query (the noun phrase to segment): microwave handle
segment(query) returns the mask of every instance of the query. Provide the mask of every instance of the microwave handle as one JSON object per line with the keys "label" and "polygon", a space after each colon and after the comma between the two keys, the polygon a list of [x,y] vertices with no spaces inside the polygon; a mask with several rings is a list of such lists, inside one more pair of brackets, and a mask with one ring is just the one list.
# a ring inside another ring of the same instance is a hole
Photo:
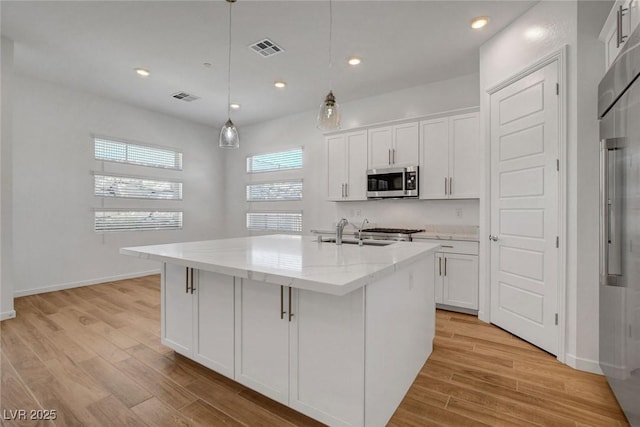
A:
{"label": "microwave handle", "polygon": [[405,167],[402,172],[403,193],[404,194],[406,195],[408,190],[407,189],[407,170]]}

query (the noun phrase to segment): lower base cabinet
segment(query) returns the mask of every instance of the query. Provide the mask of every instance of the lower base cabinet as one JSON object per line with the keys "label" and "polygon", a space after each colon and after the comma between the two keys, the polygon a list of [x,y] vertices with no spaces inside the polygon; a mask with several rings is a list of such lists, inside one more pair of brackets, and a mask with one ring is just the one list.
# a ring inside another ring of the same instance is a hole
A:
{"label": "lower base cabinet", "polygon": [[432,255],[344,296],[337,296],[304,290],[165,264],[162,277],[162,342],[176,351],[240,383],[330,426],[384,426],[389,420],[431,352],[435,326],[435,307],[432,284],[419,278],[434,276]]}

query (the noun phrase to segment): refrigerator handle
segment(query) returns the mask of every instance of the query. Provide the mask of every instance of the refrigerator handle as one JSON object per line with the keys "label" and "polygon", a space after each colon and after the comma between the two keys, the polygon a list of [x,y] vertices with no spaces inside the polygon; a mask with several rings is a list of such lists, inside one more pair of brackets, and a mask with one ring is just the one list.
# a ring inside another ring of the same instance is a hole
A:
{"label": "refrigerator handle", "polygon": [[[614,201],[610,198],[619,196],[616,194],[610,195],[610,184],[617,185],[615,171],[612,171],[609,166],[609,157],[611,153],[624,147],[625,138],[609,138],[601,140],[601,220],[600,235],[602,255],[601,256],[601,280],[603,284],[611,286],[623,286],[621,278],[621,274],[615,274],[610,271],[611,257],[611,246],[622,244],[618,241],[615,227],[617,224],[613,221],[614,207]],[[622,255],[616,252],[618,256]]]}

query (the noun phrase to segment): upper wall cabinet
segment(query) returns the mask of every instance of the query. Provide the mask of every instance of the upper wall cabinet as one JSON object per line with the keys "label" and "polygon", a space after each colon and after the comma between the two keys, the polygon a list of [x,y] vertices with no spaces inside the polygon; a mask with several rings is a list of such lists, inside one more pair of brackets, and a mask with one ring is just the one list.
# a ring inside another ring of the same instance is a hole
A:
{"label": "upper wall cabinet", "polygon": [[374,128],[368,130],[368,169],[395,167],[414,166],[418,163],[419,141],[419,127],[417,122]]}
{"label": "upper wall cabinet", "polygon": [[332,201],[366,200],[367,141],[367,131],[361,131],[335,135],[327,137],[328,163],[328,199]]}
{"label": "upper wall cabinet", "polygon": [[615,60],[618,54],[622,49],[630,35],[640,22],[640,8],[639,6],[640,0],[617,0],[612,9],[599,36],[600,40],[605,44],[605,61],[607,70]]}
{"label": "upper wall cabinet", "polygon": [[480,154],[479,115],[478,112],[423,121],[420,124],[420,199],[460,199],[479,198],[480,188]]}

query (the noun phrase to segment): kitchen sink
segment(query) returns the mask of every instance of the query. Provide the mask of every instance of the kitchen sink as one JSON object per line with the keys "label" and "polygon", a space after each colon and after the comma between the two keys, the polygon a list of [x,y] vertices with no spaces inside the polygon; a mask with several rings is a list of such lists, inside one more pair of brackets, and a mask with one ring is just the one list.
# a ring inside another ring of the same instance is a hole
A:
{"label": "kitchen sink", "polygon": [[[397,242],[394,241],[383,241],[379,240],[363,239],[362,242],[363,246],[386,246]],[[354,239],[343,239],[342,242],[344,244],[355,245],[359,245],[360,240]],[[321,243],[334,243],[335,245],[336,239],[334,238],[323,238]]]}

